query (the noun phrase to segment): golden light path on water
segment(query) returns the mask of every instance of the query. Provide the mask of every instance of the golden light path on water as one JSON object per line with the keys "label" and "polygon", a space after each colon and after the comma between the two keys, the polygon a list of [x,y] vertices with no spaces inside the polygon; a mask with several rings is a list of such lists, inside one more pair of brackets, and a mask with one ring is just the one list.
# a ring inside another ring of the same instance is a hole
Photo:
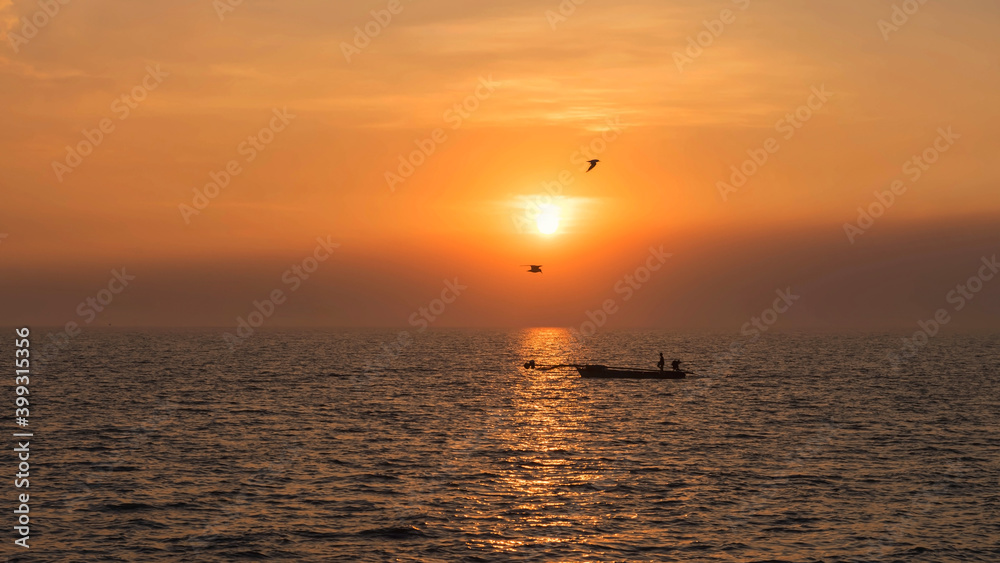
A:
{"label": "golden light path on water", "polygon": [[[533,543],[578,543],[583,536],[570,530],[593,530],[607,515],[581,512],[575,509],[588,502],[588,497],[608,486],[606,479],[614,480],[619,477],[581,463],[575,459],[586,455],[583,444],[576,439],[577,434],[587,432],[593,415],[577,395],[565,370],[539,371],[526,371],[526,377],[513,388],[513,425],[499,436],[506,448],[516,454],[516,464],[498,479],[498,494],[531,500],[515,505],[514,512],[522,515],[516,523],[499,523],[493,528],[496,533],[524,533],[530,528]],[[567,353],[573,348],[572,337],[568,330],[561,328],[536,328],[522,331],[519,353],[520,357],[534,359],[538,365],[568,364],[574,360]],[[526,543],[522,540],[490,540],[489,547],[499,551],[513,551]],[[549,528],[564,531],[563,535],[546,535],[543,530]],[[595,483],[601,483],[588,493],[580,489]]]}

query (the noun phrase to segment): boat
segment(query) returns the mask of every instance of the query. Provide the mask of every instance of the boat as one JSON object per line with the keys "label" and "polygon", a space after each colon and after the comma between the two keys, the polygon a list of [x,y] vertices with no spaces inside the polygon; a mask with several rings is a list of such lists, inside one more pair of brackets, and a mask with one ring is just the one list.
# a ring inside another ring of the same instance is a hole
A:
{"label": "boat", "polygon": [[581,377],[586,378],[629,379],[684,379],[689,373],[679,369],[665,370],[658,370],[624,367],[618,367],[596,364],[573,364],[539,365],[533,360],[524,363],[524,369],[529,370],[548,371],[558,369],[572,368],[577,370]]}
{"label": "boat", "polygon": [[681,370],[656,370],[629,368],[608,367],[604,365],[581,365],[576,367],[582,378],[601,378],[624,379],[682,379],[686,377],[687,373]]}

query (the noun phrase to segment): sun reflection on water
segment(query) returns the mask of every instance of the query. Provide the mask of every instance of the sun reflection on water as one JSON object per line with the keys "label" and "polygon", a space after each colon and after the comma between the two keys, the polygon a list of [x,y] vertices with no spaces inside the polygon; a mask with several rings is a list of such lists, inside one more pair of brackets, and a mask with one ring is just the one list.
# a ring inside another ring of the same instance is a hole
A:
{"label": "sun reflection on water", "polygon": [[[555,544],[579,542],[585,535],[593,539],[593,531],[608,519],[607,510],[594,510],[608,501],[602,495],[625,478],[616,467],[617,459],[594,456],[585,444],[592,443],[593,416],[580,388],[581,381],[574,370],[537,371],[521,369],[509,391],[511,409],[509,421],[496,435],[498,449],[502,452],[496,465],[498,474],[492,484],[497,521],[489,526],[491,538],[469,543],[500,551],[513,551],[527,544]],[[517,355],[525,360],[533,359],[540,365],[571,363],[578,350],[568,330],[559,328],[539,328],[521,331]],[[508,540],[511,535],[531,537],[531,542]],[[616,514],[615,518],[636,518],[635,514]]]}

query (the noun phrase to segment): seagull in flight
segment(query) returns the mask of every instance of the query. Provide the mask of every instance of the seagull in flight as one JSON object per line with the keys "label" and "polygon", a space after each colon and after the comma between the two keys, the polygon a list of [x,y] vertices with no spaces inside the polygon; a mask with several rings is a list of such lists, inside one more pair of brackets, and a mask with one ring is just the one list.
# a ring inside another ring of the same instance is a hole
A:
{"label": "seagull in flight", "polygon": [[589,160],[590,166],[587,170],[586,172],[588,172],[594,168],[600,160],[596,159],[592,159],[594,160]]}
{"label": "seagull in flight", "polygon": [[524,266],[528,266],[530,269],[526,272],[533,273],[543,273],[541,269],[543,265],[521,265]]}

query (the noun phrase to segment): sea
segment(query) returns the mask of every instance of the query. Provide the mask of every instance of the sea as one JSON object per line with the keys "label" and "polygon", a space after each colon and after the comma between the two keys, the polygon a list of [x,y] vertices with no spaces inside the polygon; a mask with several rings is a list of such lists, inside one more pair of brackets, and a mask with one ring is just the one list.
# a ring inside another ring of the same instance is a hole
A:
{"label": "sea", "polygon": [[[605,331],[583,339],[562,328],[494,330],[263,330],[235,346],[214,329],[115,329],[83,331],[39,359],[30,381],[30,489],[14,489],[15,454],[7,453],[4,556],[10,561],[345,561],[608,561],[875,562],[1000,561],[1000,334],[937,334],[900,363],[887,358],[904,350],[899,333],[769,333],[754,341],[729,332]],[[538,365],[590,363],[654,368],[660,352],[692,373],[683,380],[583,380],[573,369],[527,370],[522,365],[533,358]],[[30,491],[30,549],[14,545],[15,495]],[[45,329],[33,330],[34,347],[47,342]],[[1,350],[13,358],[13,337]]]}

